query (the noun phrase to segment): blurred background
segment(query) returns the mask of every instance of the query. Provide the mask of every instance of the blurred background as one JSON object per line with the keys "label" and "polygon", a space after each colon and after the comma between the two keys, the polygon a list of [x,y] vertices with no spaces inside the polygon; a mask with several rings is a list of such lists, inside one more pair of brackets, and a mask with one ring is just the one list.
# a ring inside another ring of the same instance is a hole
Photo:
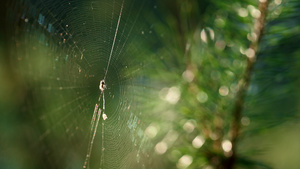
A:
{"label": "blurred background", "polygon": [[89,163],[88,168],[201,168],[207,169],[250,168],[300,169],[300,114],[298,105],[300,97],[299,81],[300,63],[300,0],[231,0],[227,1],[207,0],[166,0],[162,1],[138,0],[93,0],[88,1],[76,0],[5,0],[0,3],[0,139],[0,168],[83,168],[91,137],[91,121],[96,103],[102,105],[98,100],[100,94],[99,83],[104,77],[106,72],[105,109],[108,119],[104,121],[100,119]]}

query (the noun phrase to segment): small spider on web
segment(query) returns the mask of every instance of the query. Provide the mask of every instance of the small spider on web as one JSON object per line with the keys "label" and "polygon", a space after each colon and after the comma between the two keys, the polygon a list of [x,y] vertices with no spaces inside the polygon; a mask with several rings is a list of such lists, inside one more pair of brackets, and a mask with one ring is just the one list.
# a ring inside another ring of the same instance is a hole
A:
{"label": "small spider on web", "polygon": [[103,115],[102,113],[103,120],[106,120],[107,119],[107,115],[105,113],[105,102],[104,91],[106,88],[105,81],[103,80],[101,80],[99,86],[99,90],[100,88],[101,93],[98,100],[100,103],[101,97],[102,94],[103,96]]}
{"label": "small spider on web", "polygon": [[[89,142],[88,151],[86,156],[86,160],[85,160],[83,168],[87,168],[89,160],[91,153],[94,140],[94,139],[96,135],[98,125],[100,120],[101,114],[102,113],[100,112],[103,111],[102,116],[103,120],[105,120],[107,119],[107,115],[105,113],[105,102],[104,91],[106,88],[105,80],[101,80],[99,86],[99,88],[101,92],[99,96],[98,103],[95,104],[95,106],[93,116],[91,122],[91,129],[90,133],[91,137],[90,139],[91,141]],[[98,106],[100,106],[101,95],[102,97],[102,103],[103,107],[102,109]],[[103,144],[102,144],[102,148],[103,146]],[[96,119],[97,116],[97,121]],[[96,120],[96,125],[95,123]],[[103,123],[102,125],[104,125]],[[102,137],[103,138],[103,134]],[[102,142],[103,143],[103,140],[102,141]],[[103,131],[103,128],[102,129]]]}
{"label": "small spider on web", "polygon": [[[102,115],[103,120],[105,120],[108,118],[106,114],[105,113],[105,101],[104,92],[106,88],[106,86],[105,81],[110,64],[111,59],[113,52],[116,39],[122,14],[123,7],[124,3],[125,0],[123,0],[122,3],[118,20],[112,45],[110,52],[109,59],[107,65],[107,66],[103,80],[100,81],[99,88],[101,92],[98,100],[98,103],[95,104],[95,106],[91,122],[90,137],[90,141],[88,146],[88,150],[85,161],[83,167],[84,168],[89,168],[89,161],[91,154],[95,136],[96,136],[97,128],[100,120],[101,114],[101,112],[103,112]],[[104,123],[102,120],[102,150],[100,164],[100,168],[102,168],[102,166],[104,159],[104,149],[105,151],[104,144]],[[101,111],[100,105],[101,95],[102,97],[102,103],[103,107]]]}

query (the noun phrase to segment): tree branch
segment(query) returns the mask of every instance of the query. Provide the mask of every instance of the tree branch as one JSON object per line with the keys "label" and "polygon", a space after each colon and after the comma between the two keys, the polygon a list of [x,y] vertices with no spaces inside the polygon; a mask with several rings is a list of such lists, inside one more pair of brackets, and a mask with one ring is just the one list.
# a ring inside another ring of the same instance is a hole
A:
{"label": "tree branch", "polygon": [[268,0],[260,0],[259,3],[259,7],[260,15],[257,19],[254,25],[254,35],[251,43],[249,49],[246,50],[247,60],[247,66],[243,78],[240,80],[238,85],[239,89],[237,93],[236,100],[234,107],[233,114],[233,120],[231,124],[230,134],[231,138],[232,148],[232,154],[228,159],[226,163],[225,168],[229,169],[233,168],[237,158],[237,154],[236,150],[237,146],[237,140],[240,133],[241,126],[240,123],[242,115],[243,107],[246,95],[249,87],[251,77],[253,73],[253,69],[256,59],[258,50],[258,46],[261,39],[263,35],[264,28],[268,5]]}

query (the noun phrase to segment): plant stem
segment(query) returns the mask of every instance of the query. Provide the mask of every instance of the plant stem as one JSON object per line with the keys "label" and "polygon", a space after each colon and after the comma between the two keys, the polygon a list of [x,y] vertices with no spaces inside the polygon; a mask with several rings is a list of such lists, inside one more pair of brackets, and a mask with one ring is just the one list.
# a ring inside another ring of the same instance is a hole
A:
{"label": "plant stem", "polygon": [[263,35],[264,28],[268,5],[268,0],[260,0],[259,3],[259,7],[260,15],[257,19],[254,25],[254,32],[252,42],[246,52],[247,58],[247,66],[243,78],[240,80],[238,85],[239,89],[237,93],[236,99],[233,112],[233,119],[231,125],[230,133],[232,146],[232,154],[227,160],[225,166],[225,168],[229,169],[233,168],[236,162],[237,158],[237,142],[239,134],[240,134],[241,124],[240,125],[242,115],[243,107],[245,99],[249,86],[251,77],[253,73],[253,69],[256,59],[258,50],[258,46],[261,39]]}

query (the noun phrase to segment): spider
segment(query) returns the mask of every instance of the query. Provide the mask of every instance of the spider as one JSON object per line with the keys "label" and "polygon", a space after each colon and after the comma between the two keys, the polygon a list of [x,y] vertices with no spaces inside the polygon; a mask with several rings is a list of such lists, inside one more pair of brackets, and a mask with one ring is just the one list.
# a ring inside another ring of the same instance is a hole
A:
{"label": "spider", "polygon": [[103,80],[101,80],[100,83],[99,88],[101,91],[102,93],[106,88],[105,81]]}
{"label": "spider", "polygon": [[105,102],[104,91],[106,88],[105,81],[103,80],[101,80],[99,86],[100,91],[101,91],[98,101],[100,102],[101,96],[103,93],[103,115],[102,113],[103,120],[106,120],[107,119],[107,115],[105,113]]}
{"label": "spider", "polygon": [[[107,66],[103,80],[100,81],[99,88],[101,92],[98,100],[99,104],[96,103],[93,115],[91,122],[90,140],[92,140],[89,143],[88,150],[84,164],[83,168],[85,168],[89,167],[89,160],[91,153],[93,144],[97,129],[98,125],[101,115],[101,108],[99,108],[101,97],[102,94],[103,96],[103,111],[102,116],[103,120],[106,120],[107,119],[107,115],[105,113],[105,102],[104,91],[106,88],[105,80],[106,78],[110,63],[111,59],[114,49],[114,47],[121,19],[124,2],[126,0],[123,0],[122,3],[118,20],[117,24],[113,41],[111,48],[109,57],[108,61]],[[104,150],[104,124],[102,121],[102,151],[105,151]],[[101,168],[104,158],[104,152],[102,152],[101,156],[100,167]],[[97,116],[97,120],[96,120],[96,116]],[[96,124],[95,125],[95,120],[96,122]],[[98,111],[98,115],[97,113]]]}
{"label": "spider", "polygon": [[[103,120],[105,120],[107,119],[107,115],[105,113],[105,102],[104,91],[106,88],[105,80],[101,80],[99,86],[99,88],[101,92],[99,96],[98,103],[96,103],[93,115],[91,122],[91,132],[90,130],[91,138],[91,142],[89,143],[88,150],[86,157],[86,159],[83,168],[86,168],[88,164],[89,158],[90,157],[93,145],[94,139],[95,138],[98,125],[101,116],[101,112],[102,110],[103,111],[102,116]],[[103,103],[103,109],[101,110],[100,105],[101,96],[103,96],[102,105]],[[96,116],[97,116],[97,120],[96,120]],[[96,124],[95,125],[95,120],[96,122]]]}

